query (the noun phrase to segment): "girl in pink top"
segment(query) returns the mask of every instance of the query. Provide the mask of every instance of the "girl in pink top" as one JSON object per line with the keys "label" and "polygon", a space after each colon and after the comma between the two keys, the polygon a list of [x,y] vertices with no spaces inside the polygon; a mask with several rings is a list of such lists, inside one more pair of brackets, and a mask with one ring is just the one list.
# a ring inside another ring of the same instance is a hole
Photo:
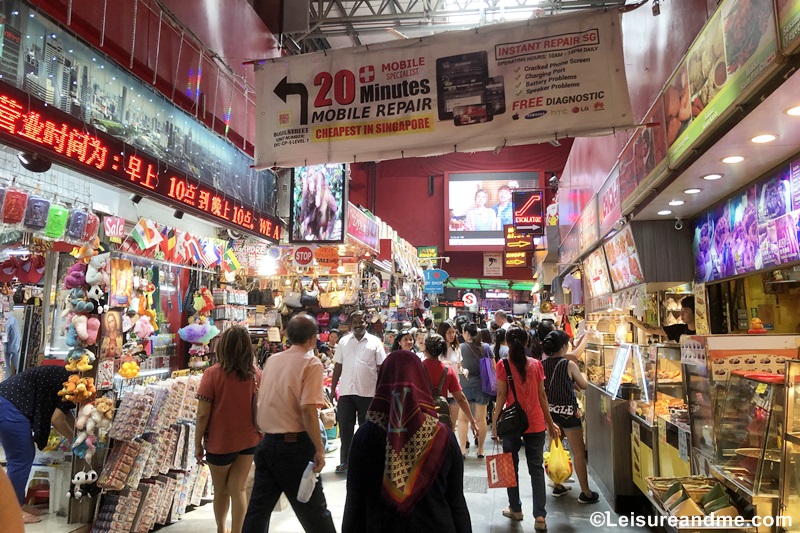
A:
{"label": "girl in pink top", "polygon": [[[509,350],[508,358],[498,362],[496,367],[498,391],[496,403],[493,415],[492,430],[493,437],[497,436],[497,421],[504,405],[511,405],[517,400],[528,418],[528,428],[523,435],[506,436],[503,440],[503,451],[512,453],[516,477],[519,478],[519,452],[521,445],[521,436],[525,447],[525,454],[533,490],[533,512],[535,519],[534,530],[539,531],[546,531],[545,486],[543,463],[543,450],[546,430],[553,439],[560,439],[560,431],[551,418],[544,385],[544,374],[542,364],[538,361],[525,355],[525,347],[528,341],[528,335],[522,328],[510,327],[506,334]],[[514,520],[522,520],[523,516],[518,484],[513,488],[508,488],[509,507],[503,510],[503,515]],[[518,396],[516,398],[509,384],[509,372],[513,381],[513,388]]]}
{"label": "girl in pink top", "polygon": [[[246,484],[255,449],[261,437],[253,421],[252,405],[260,375],[254,364],[254,357],[251,340],[247,329],[234,325],[223,333],[217,346],[217,356],[220,362],[205,370],[197,395],[198,406],[195,444],[197,461],[200,465],[208,463],[214,488],[214,500],[213,504],[218,533],[240,533],[247,507]],[[227,513],[231,509],[231,529],[226,529]]]}

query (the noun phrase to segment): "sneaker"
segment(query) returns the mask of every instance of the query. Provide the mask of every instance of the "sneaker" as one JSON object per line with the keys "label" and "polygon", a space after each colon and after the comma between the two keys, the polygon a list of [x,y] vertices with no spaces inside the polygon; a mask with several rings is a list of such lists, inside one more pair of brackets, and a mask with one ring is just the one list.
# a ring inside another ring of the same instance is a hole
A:
{"label": "sneaker", "polygon": [[563,496],[572,489],[569,487],[559,486],[561,487],[557,486],[553,489],[552,493],[553,497],[558,498]]}
{"label": "sneaker", "polygon": [[599,496],[597,492],[592,491],[590,496],[586,496],[582,493],[580,494],[578,499],[580,504],[588,504],[595,503],[599,502]]}
{"label": "sneaker", "polygon": [[325,451],[326,455],[334,452],[338,450],[340,445],[336,444],[330,444],[326,446]]}
{"label": "sneaker", "polygon": [[339,464],[335,469],[335,473],[339,474],[343,474],[347,473],[347,464]]}
{"label": "sneaker", "polygon": [[512,511],[510,507],[506,507],[502,512],[503,516],[504,516],[513,520],[520,521],[524,520],[523,519],[523,514],[520,510],[520,512],[516,512]]}

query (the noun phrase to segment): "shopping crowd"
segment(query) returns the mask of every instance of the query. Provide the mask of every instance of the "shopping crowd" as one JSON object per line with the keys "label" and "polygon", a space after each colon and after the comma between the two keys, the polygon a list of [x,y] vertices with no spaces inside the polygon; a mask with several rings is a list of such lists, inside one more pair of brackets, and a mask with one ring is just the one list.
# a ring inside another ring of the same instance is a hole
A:
{"label": "shopping crowd", "polygon": [[[515,474],[519,481],[519,451],[523,446],[533,491],[532,511],[535,531],[546,531],[544,448],[546,439],[568,438],[581,491],[577,499],[582,503],[598,502],[598,494],[589,490],[579,410],[574,390],[588,386],[576,363],[586,339],[574,341],[551,321],[513,322],[500,310],[490,324],[478,324],[460,316],[454,321],[405,323],[399,331],[385,331],[383,338],[370,333],[363,312],[351,314],[347,334],[332,330],[322,344],[314,318],[303,314],[293,317],[286,326],[287,350],[268,357],[261,369],[252,364],[253,354],[246,328],[231,328],[224,333],[218,349],[219,363],[205,372],[198,395],[197,461],[209,465],[215,493],[214,509],[218,533],[262,533],[268,530],[272,509],[284,493],[306,532],[336,532],[318,475],[329,452],[318,410],[327,405],[326,396],[335,399],[341,442],[336,473],[348,478],[342,532],[413,531],[470,532],[472,527],[463,489],[464,465],[474,444],[477,459],[485,458],[484,444],[490,434],[513,459]],[[498,437],[498,418],[511,405],[519,405],[527,417],[527,428]],[[502,514],[512,520],[524,520],[518,486],[507,490],[509,504]],[[246,496],[246,477],[254,461],[256,473],[249,502]],[[490,395],[484,386],[490,373],[497,391]],[[556,484],[552,496],[562,497],[569,489]],[[323,386],[326,372],[332,372],[328,390]]]}

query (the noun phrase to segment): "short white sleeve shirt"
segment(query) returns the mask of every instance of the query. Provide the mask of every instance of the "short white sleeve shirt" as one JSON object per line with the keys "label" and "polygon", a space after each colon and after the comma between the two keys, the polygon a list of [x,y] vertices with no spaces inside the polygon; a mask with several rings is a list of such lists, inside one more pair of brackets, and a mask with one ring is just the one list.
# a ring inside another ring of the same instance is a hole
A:
{"label": "short white sleeve shirt", "polygon": [[383,344],[379,338],[367,332],[360,341],[352,334],[348,334],[339,341],[334,358],[334,362],[342,365],[342,370],[339,382],[339,396],[352,395],[366,397],[373,397],[375,392],[378,374],[378,368],[383,362],[386,356]]}
{"label": "short white sleeve shirt", "polygon": [[511,323],[507,321],[501,327],[504,331],[508,331],[511,327],[512,325]]}

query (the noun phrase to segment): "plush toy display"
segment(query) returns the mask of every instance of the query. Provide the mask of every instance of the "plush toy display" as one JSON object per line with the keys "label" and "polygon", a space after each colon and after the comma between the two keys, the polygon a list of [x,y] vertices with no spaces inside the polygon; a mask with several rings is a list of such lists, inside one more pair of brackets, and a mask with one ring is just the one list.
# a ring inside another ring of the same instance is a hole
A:
{"label": "plush toy display", "polygon": [[68,381],[64,382],[62,390],[57,394],[66,400],[78,404],[91,399],[96,392],[93,378],[83,378],[75,374],[69,377]]}
{"label": "plush toy display", "polygon": [[139,374],[140,368],[137,362],[133,361],[130,361],[123,363],[118,373],[123,377],[128,379],[137,377]]}
{"label": "plush toy display", "polygon": [[80,288],[84,286],[86,281],[86,277],[87,265],[81,262],[76,262],[69,270],[66,278],[65,279],[65,286],[67,289]]}
{"label": "plush toy display", "polygon": [[114,411],[114,401],[109,398],[99,398],[93,403],[86,404],[81,410],[75,425],[79,432],[72,446],[72,451],[90,463],[96,451],[104,447],[104,438],[98,438],[101,430],[107,431],[111,427]]}
{"label": "plush toy display", "polygon": [[72,478],[70,491],[66,493],[67,498],[80,498],[85,494],[90,496],[95,493],[97,487],[91,488],[87,486],[96,483],[98,477],[96,471],[93,470],[77,472]]}
{"label": "plush toy display", "polygon": [[146,339],[153,335],[154,331],[155,331],[153,326],[151,323],[152,318],[148,315],[140,315],[134,327],[134,332],[139,339]]}
{"label": "plush toy display", "polygon": [[86,372],[92,370],[95,357],[91,351],[79,348],[75,348],[69,352],[68,363],[65,368],[71,372]]}
{"label": "plush toy display", "polygon": [[108,286],[109,282],[109,276],[106,270],[106,265],[110,254],[99,254],[90,258],[88,264],[85,277],[85,283],[89,285],[95,285]]}
{"label": "plush toy display", "polygon": [[109,306],[107,302],[106,293],[100,285],[92,285],[87,294],[88,297],[94,305],[96,314],[101,314],[109,310]]}
{"label": "plush toy display", "polygon": [[193,368],[202,368],[208,365],[207,352],[207,344],[221,332],[214,324],[212,319],[208,315],[215,307],[213,300],[213,294],[206,288],[202,288],[195,293],[193,300],[193,306],[197,313],[189,318],[188,325],[180,329],[178,333],[181,339],[191,344],[189,366]]}

